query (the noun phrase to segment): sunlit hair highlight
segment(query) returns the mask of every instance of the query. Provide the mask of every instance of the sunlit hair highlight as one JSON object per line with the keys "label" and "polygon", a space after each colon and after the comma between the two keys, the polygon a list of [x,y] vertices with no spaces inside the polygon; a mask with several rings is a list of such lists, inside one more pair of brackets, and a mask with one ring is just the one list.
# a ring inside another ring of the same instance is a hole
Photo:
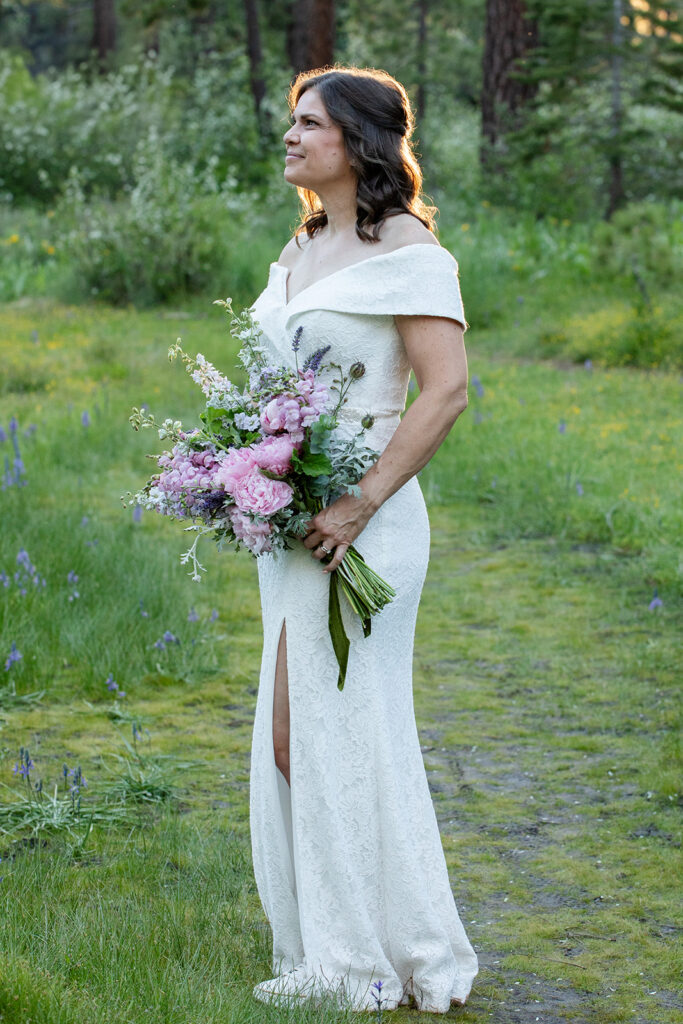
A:
{"label": "sunlit hair highlight", "polygon": [[[402,213],[412,214],[434,233],[436,208],[426,204],[422,196],[422,173],[410,141],[414,130],[414,118],[406,91],[400,83],[386,72],[377,69],[335,66],[302,72],[292,84],[288,97],[289,109],[293,112],[301,96],[310,89],[316,89],[329,116],[342,130],[348,160],[358,176],[356,233],[363,241],[379,241],[379,230],[385,218]],[[295,235],[305,232],[310,239],[327,224],[327,215],[317,194],[305,188],[297,187],[301,205],[301,220]]]}

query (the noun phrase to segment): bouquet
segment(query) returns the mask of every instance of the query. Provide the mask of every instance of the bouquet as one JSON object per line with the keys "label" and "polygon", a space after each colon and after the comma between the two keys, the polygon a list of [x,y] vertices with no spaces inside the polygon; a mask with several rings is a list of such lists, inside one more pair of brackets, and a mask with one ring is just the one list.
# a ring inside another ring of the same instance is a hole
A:
{"label": "bouquet", "polygon": [[[365,374],[364,364],[356,361],[346,373],[338,363],[322,363],[331,346],[318,349],[299,366],[299,351],[303,328],[299,327],[293,336],[294,368],[271,364],[259,341],[263,332],[248,310],[236,315],[229,300],[215,300],[229,314],[231,334],[240,341],[239,360],[248,374],[248,385],[241,390],[198,353],[194,359],[183,351],[180,339],[168,350],[171,361],[179,356],[206,397],[206,407],[199,417],[202,425],[186,430],[181,422],[168,419],[160,424],[146,411],[135,408],[129,420],[135,429],[154,427],[173,447],[155,458],[160,470],[132,498],[139,506],[191,523],[185,529],[198,533],[192,545],[181,557],[182,564],[192,563],[192,580],[199,581],[204,568],[197,559],[197,544],[202,536],[211,535],[220,548],[226,543],[245,547],[255,556],[287,548],[304,537],[312,517],[345,492],[360,496],[359,480],[379,454],[363,444],[363,434],[374,422],[370,414],[363,418],[360,431],[351,438],[335,436],[340,411],[354,382]],[[350,645],[342,623],[339,588],[360,618],[365,638],[371,634],[371,620],[395,595],[395,591],[369,567],[353,545],[329,580],[329,629],[339,669],[338,688],[343,689]],[[337,372],[329,386],[319,380],[322,369]]]}

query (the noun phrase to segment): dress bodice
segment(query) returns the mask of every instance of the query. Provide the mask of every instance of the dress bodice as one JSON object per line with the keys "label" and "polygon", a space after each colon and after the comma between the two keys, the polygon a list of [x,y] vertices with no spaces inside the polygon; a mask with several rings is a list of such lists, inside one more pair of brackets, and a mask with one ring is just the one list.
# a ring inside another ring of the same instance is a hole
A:
{"label": "dress bodice", "polygon": [[[323,361],[340,364],[346,373],[354,362],[363,362],[366,374],[354,383],[339,418],[356,432],[364,415],[374,416],[374,426],[365,432],[365,444],[382,451],[393,433],[405,407],[411,365],[394,319],[395,315],[427,315],[453,318],[466,327],[459,286],[457,262],[447,250],[435,244],[419,243],[367,258],[323,277],[287,301],[288,268],[272,262],[267,285],[251,309],[264,334],[262,342],[274,362],[293,367],[292,339],[298,327],[303,327],[298,355],[299,365],[318,348],[331,346]],[[334,378],[334,370],[325,370],[320,379]]]}

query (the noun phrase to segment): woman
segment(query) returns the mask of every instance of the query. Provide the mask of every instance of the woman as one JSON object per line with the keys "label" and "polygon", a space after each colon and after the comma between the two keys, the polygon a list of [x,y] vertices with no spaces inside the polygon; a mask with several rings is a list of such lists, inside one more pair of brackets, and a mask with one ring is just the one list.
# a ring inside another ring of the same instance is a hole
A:
{"label": "woman", "polygon": [[[416,474],[432,457],[467,404],[467,369],[463,338],[465,327],[455,259],[434,239],[432,212],[420,199],[421,173],[411,151],[412,113],[403,87],[384,72],[351,68],[305,73],[296,80],[290,94],[291,125],[285,136],[285,180],[298,189],[305,210],[302,225],[270,269],[269,283],[252,308],[272,359],[292,364],[291,336],[302,327],[299,360],[324,345],[332,346],[326,358],[345,367],[362,361],[366,372],[354,385],[339,429],[354,435],[372,417],[364,442],[382,455],[360,481],[361,498],[345,494],[313,518],[306,539],[293,550],[258,558],[264,632],[264,648],[253,736],[250,801],[253,862],[260,897],[273,931],[273,978],[256,986],[255,997],[276,1004],[332,992],[357,1011],[375,1008],[376,983],[382,981],[382,1004],[387,1010],[414,999],[418,1009],[440,1013],[465,1002],[479,966],[454,904],[416,729],[412,696],[412,659],[415,622],[429,554],[429,522]],[[396,597],[374,620],[367,640],[346,604],[342,611],[351,643],[344,691],[337,690],[337,664],[328,631],[328,583],[351,543],[396,590]],[[412,366],[421,392],[401,420]]]}

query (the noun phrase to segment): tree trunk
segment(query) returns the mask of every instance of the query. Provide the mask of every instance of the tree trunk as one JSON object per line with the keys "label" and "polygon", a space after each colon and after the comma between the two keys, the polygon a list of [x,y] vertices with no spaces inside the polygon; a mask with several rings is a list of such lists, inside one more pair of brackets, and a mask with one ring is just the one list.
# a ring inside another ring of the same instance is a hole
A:
{"label": "tree trunk", "polygon": [[266,86],[262,71],[262,62],[263,58],[257,6],[257,0],[243,0],[245,14],[247,34],[247,52],[250,68],[250,83],[259,130],[262,136],[267,134],[268,120],[266,113],[262,110],[262,104],[266,94]]}
{"label": "tree trunk", "polygon": [[624,202],[621,142],[623,110],[622,97],[622,71],[623,55],[622,51],[623,31],[621,19],[623,13],[622,0],[613,0],[612,54],[611,61],[611,108],[609,158],[610,171],[609,188],[609,199],[605,219],[609,220],[613,214]]}
{"label": "tree trunk", "polygon": [[419,126],[423,121],[426,109],[426,81],[427,77],[426,68],[427,38],[427,16],[428,0],[417,0],[418,27],[417,42],[417,82],[416,105],[416,117]]}
{"label": "tree trunk", "polygon": [[523,69],[525,58],[537,43],[537,23],[528,17],[524,0],[486,0],[485,39],[483,62],[483,80],[481,96],[482,130],[481,160],[484,165],[490,167],[494,147],[503,142],[505,134],[519,126],[524,106],[535,94],[537,86],[517,76]]}
{"label": "tree trunk", "polygon": [[289,57],[295,73],[328,66],[334,63],[335,29],[335,0],[293,0],[292,18],[288,40]]}
{"label": "tree trunk", "polygon": [[116,47],[116,23],[115,0],[93,0],[93,35],[92,46],[97,52],[100,71],[103,72],[107,70],[108,56]]}

